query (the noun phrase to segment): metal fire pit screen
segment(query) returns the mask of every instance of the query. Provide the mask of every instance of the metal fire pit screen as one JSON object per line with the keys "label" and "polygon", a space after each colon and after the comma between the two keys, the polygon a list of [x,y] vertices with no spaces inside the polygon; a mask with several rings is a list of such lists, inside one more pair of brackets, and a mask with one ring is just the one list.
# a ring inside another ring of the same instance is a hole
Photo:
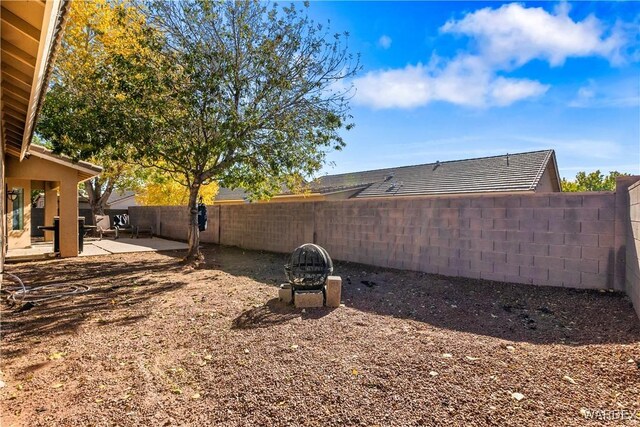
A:
{"label": "metal fire pit screen", "polygon": [[328,276],[333,272],[333,266],[332,261],[327,251],[318,245],[312,244],[304,244],[294,250],[285,266],[285,273],[289,282],[294,289],[302,289],[306,290],[317,289],[322,289]]}

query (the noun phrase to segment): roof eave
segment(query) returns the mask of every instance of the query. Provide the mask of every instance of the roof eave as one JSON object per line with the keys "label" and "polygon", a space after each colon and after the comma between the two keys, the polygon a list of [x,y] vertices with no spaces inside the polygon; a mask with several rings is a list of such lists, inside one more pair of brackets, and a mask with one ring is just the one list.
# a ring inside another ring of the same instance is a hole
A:
{"label": "roof eave", "polygon": [[46,2],[46,6],[45,17],[50,18],[43,23],[45,34],[38,51],[37,68],[34,74],[33,82],[31,88],[30,100],[27,112],[21,150],[19,158],[23,160],[26,155],[31,143],[37,121],[52,72],[56,54],[60,46],[69,10],[69,0],[51,0]]}

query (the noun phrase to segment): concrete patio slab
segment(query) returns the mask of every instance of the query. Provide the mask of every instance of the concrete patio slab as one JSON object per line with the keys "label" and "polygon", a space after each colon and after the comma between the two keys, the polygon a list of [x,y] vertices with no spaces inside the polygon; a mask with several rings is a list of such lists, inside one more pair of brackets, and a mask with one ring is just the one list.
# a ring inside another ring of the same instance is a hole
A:
{"label": "concrete patio slab", "polygon": [[150,252],[172,250],[185,250],[189,246],[185,243],[157,238],[120,238],[116,240],[106,240],[92,241],[91,244],[110,253]]}
{"label": "concrete patio slab", "polygon": [[[109,239],[97,240],[85,240],[84,245],[84,251],[78,255],[82,257],[93,256],[100,256],[114,254],[144,252],[150,252],[176,250],[185,250],[189,247],[186,243],[157,238],[120,238],[116,240]],[[54,257],[52,242],[42,242],[40,243],[34,243],[31,248],[9,250],[5,261],[14,262],[49,259]]]}

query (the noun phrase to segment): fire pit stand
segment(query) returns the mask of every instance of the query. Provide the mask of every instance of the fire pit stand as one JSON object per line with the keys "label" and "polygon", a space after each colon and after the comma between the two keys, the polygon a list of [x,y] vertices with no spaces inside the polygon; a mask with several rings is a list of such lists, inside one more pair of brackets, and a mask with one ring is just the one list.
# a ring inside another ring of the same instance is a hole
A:
{"label": "fire pit stand", "polygon": [[306,308],[327,306],[336,307],[340,306],[341,283],[340,276],[329,276],[333,271],[333,263],[327,251],[319,245],[311,244],[304,244],[294,250],[284,268],[288,283],[281,285],[279,292],[279,296],[282,301],[289,303],[293,302],[297,308]]}

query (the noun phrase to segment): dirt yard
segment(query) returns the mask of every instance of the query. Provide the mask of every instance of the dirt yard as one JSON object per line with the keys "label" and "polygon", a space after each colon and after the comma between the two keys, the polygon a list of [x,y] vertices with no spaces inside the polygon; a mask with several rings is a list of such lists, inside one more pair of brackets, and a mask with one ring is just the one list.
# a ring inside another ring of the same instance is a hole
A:
{"label": "dirt yard", "polygon": [[2,426],[147,426],[180,425],[200,426],[309,425],[316,426],[513,425],[600,425],[605,422],[587,419],[593,409],[634,411],[635,420],[614,421],[608,425],[640,425],[640,355],[640,322],[623,294],[493,283],[381,269],[338,262],[334,273],[343,277],[343,308],[300,311],[277,302],[277,285],[282,282],[285,256],[207,246],[208,265],[197,271],[180,266],[180,253],[120,255],[12,265],[7,268],[29,284],[60,282],[89,285],[90,292],[18,312],[3,303],[2,324]]}

